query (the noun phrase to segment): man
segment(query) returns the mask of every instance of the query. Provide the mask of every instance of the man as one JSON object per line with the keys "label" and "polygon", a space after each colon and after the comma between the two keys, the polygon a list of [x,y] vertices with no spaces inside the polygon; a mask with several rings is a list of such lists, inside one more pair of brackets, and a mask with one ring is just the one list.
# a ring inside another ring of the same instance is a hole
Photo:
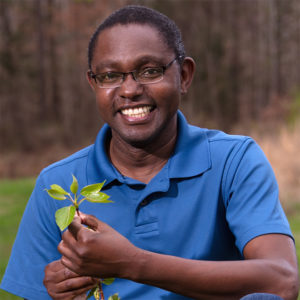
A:
{"label": "man", "polygon": [[[194,61],[185,54],[179,31],[173,22],[156,11],[141,6],[128,6],[114,13],[100,25],[90,42],[88,80],[95,93],[100,115],[107,124],[100,131],[95,144],[45,169],[40,175],[23,217],[7,271],[1,287],[28,299],[49,299],[48,293],[42,283],[45,269],[44,283],[52,299],[73,299],[95,286],[97,278],[115,277],[117,281],[103,289],[106,296],[118,292],[122,299],[238,299],[250,293],[270,293],[286,299],[296,299],[298,291],[297,265],[294,244],[288,224],[278,200],[278,189],[272,170],[258,146],[248,137],[230,136],[218,131],[205,130],[188,125],[178,108],[182,93],[186,93],[191,83],[195,67]],[[113,204],[102,206],[83,202],[80,217],[76,218],[62,236],[54,221],[54,211],[66,204],[62,201],[54,201],[43,191],[55,182],[66,188],[70,185],[71,174],[75,174],[82,186],[106,180],[103,190],[114,200]]]}

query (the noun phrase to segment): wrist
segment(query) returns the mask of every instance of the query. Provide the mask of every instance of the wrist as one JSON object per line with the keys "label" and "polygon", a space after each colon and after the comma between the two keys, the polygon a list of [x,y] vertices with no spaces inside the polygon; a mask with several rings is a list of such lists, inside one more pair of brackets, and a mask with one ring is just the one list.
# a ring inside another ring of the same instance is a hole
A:
{"label": "wrist", "polygon": [[146,266],[150,258],[149,257],[149,252],[139,248],[136,248],[135,254],[131,256],[130,262],[127,265],[125,274],[124,278],[128,279],[132,281],[139,282],[142,280],[142,276],[144,276]]}

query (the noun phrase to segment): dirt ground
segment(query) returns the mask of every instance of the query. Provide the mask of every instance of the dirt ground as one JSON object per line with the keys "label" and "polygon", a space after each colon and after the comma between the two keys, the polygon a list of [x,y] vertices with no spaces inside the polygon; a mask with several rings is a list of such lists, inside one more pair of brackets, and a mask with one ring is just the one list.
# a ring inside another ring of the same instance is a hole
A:
{"label": "dirt ground", "polygon": [[263,150],[271,164],[273,168],[279,185],[280,197],[282,204],[288,208],[295,203],[300,203],[300,156],[299,152],[300,148],[300,133],[299,135],[300,125],[292,129],[290,128],[281,128],[276,134],[265,136],[263,135],[254,137]]}
{"label": "dirt ground", "polygon": [[17,151],[11,152],[0,153],[0,178],[8,178],[31,177],[35,177],[39,174],[42,169],[50,164],[70,155],[80,149],[65,148],[59,145],[55,145],[47,148],[48,149],[39,150],[35,152],[21,152]]}

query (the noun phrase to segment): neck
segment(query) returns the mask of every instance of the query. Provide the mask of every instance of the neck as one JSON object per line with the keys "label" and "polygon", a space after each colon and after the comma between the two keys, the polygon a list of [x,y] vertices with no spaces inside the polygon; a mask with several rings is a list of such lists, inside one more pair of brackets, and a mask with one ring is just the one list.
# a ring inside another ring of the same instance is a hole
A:
{"label": "neck", "polygon": [[157,141],[153,141],[144,147],[138,147],[128,144],[123,140],[112,135],[112,136],[109,148],[109,153],[112,164],[117,168],[119,172],[125,176],[138,180],[145,183],[149,183],[154,176],[161,170],[171,156],[175,146],[177,136],[176,132],[163,139],[157,139]]}

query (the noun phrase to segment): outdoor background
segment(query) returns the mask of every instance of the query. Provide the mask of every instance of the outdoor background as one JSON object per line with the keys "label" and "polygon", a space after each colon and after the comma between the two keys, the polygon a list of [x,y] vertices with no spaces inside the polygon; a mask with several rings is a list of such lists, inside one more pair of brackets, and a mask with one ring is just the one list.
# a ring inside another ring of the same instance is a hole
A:
{"label": "outdoor background", "polygon": [[[102,122],[98,115],[93,94],[85,78],[87,67],[87,47],[90,37],[101,21],[113,11],[127,4],[142,4],[156,9],[174,19],[182,32],[187,54],[196,60],[197,69],[194,82],[189,93],[182,101],[181,108],[190,122],[202,127],[217,128],[232,133],[251,135],[261,145],[273,167],[280,187],[280,198],[291,224],[295,236],[298,253],[300,240],[300,31],[300,0],[101,0],[0,0],[0,276],[1,280],[22,213],[34,184],[34,179],[43,167],[93,142]],[[0,292],[0,299],[17,299],[5,293]]]}

